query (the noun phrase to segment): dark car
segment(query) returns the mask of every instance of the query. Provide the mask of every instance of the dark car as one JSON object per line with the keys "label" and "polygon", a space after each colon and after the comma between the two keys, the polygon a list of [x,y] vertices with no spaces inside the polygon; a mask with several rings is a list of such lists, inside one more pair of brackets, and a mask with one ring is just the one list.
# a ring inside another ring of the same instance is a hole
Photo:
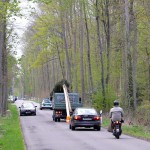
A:
{"label": "dark car", "polygon": [[52,103],[49,98],[44,98],[41,103],[40,106],[41,111],[43,109],[52,109]]}
{"label": "dark car", "polygon": [[18,108],[20,108],[19,112],[20,110],[20,116],[25,115],[36,115],[36,107],[38,107],[33,104],[35,103],[29,102],[26,102],[22,103],[22,105]]}
{"label": "dark car", "polygon": [[70,120],[69,127],[70,129],[74,130],[78,127],[85,127],[87,128],[92,127],[97,130],[100,131],[101,129],[101,115],[93,108],[76,108],[73,113]]}

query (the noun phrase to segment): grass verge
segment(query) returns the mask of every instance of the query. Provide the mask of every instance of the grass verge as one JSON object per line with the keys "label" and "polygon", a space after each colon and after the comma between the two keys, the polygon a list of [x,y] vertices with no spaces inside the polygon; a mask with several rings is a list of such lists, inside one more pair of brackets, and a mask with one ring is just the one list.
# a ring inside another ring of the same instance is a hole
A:
{"label": "grass verge", "polygon": [[[126,122],[122,125],[123,134],[129,135],[137,138],[145,140],[150,141],[150,133],[145,127],[137,125],[127,125]],[[108,128],[109,124],[110,124],[110,120],[108,118],[104,117],[103,116],[103,120],[102,127],[107,128]]]}
{"label": "grass verge", "polygon": [[5,117],[0,117],[0,150],[24,150],[24,144],[22,135],[20,125],[18,114],[17,110],[15,105],[9,104],[9,106],[10,114]]}

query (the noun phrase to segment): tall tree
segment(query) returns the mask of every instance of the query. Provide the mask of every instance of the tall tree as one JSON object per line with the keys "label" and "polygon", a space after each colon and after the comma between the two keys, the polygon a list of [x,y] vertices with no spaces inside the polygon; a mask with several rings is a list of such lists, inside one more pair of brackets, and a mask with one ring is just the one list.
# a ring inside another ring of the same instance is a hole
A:
{"label": "tall tree", "polygon": [[92,75],[91,62],[91,55],[90,40],[89,30],[87,18],[86,5],[85,0],[83,3],[84,13],[85,25],[86,31],[87,45],[87,59],[88,73],[88,79],[89,91],[92,92],[93,90],[93,79]]}
{"label": "tall tree", "polygon": [[100,1],[98,0],[96,0],[96,19],[97,33],[98,45],[100,56],[101,70],[101,82],[102,88],[103,102],[104,109],[106,105],[105,99],[106,101],[105,96],[105,89],[104,74],[104,67],[103,54],[103,50],[101,38],[100,25],[100,10],[99,5],[100,7]]}
{"label": "tall tree", "polygon": [[85,99],[84,98],[85,94],[84,75],[83,59],[83,50],[84,36],[84,29],[83,14],[83,3],[81,0],[79,3],[80,5],[80,9],[79,7],[80,11],[80,25],[79,30],[80,28],[79,40],[80,54],[80,74],[81,88],[81,95],[82,101],[84,104],[85,100],[84,102]]}
{"label": "tall tree", "polygon": [[3,10],[0,15],[1,16],[0,19],[1,20],[0,25],[0,114],[1,116],[5,115],[6,111],[6,107],[7,103],[6,104],[7,96],[7,60],[6,43],[6,11],[5,7],[6,5],[4,0],[2,0],[0,4],[1,10]]}

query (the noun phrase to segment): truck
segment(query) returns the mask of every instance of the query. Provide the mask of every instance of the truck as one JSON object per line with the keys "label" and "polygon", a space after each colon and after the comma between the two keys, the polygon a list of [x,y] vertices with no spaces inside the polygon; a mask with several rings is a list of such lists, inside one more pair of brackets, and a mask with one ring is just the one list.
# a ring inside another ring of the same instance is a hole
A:
{"label": "truck", "polygon": [[[60,122],[61,119],[66,119],[67,115],[66,107],[65,98],[65,94],[63,93],[53,93],[52,104],[53,113],[52,117],[53,121],[58,122],[56,121]],[[83,107],[82,106],[81,100],[78,93],[68,93],[69,98],[71,107],[72,111],[71,109],[70,115],[75,109],[75,108],[79,107]]]}
{"label": "truck", "polygon": [[[66,118],[70,112],[70,115],[75,109],[75,108],[80,107],[82,107],[81,98],[80,98],[78,93],[73,92],[69,92],[71,91],[70,87],[71,87],[69,82],[65,79],[61,79],[63,80],[58,81],[55,85],[53,89],[50,94],[50,99],[52,102],[53,116],[52,114],[53,121],[57,122],[58,120],[58,122],[62,119],[66,119]],[[69,104],[69,108],[71,108],[71,110],[69,110],[69,113],[68,111],[68,107],[67,107]],[[66,96],[64,96],[67,95],[67,98],[67,99],[66,99],[65,98]],[[70,102],[68,104],[68,100],[68,98]],[[66,101],[67,100],[67,103],[68,105],[66,105]],[[64,88],[65,90],[65,94],[64,93]],[[64,87],[65,85],[65,88]]]}

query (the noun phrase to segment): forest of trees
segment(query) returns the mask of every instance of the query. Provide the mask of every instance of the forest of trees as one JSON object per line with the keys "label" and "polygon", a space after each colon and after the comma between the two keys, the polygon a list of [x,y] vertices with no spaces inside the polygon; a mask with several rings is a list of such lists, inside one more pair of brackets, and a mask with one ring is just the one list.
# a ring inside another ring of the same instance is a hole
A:
{"label": "forest of trees", "polygon": [[[80,93],[81,98],[84,105],[93,106],[104,111],[108,111],[112,105],[112,102],[118,98],[122,105],[127,111],[131,110],[135,113],[137,109],[146,111],[148,116],[150,113],[150,53],[150,1],[148,0],[50,0],[38,0],[38,11],[33,13],[33,20],[28,27],[24,34],[23,43],[24,41],[23,53],[22,57],[18,61],[21,67],[19,71],[19,76],[16,80],[16,87],[18,87],[19,93],[23,93],[24,96],[40,98],[49,96],[55,84],[62,79],[66,79],[71,85],[71,90]],[[0,70],[3,65],[0,61]],[[0,76],[0,81],[2,81],[2,76]],[[0,36],[2,36],[2,32],[0,32]]]}

